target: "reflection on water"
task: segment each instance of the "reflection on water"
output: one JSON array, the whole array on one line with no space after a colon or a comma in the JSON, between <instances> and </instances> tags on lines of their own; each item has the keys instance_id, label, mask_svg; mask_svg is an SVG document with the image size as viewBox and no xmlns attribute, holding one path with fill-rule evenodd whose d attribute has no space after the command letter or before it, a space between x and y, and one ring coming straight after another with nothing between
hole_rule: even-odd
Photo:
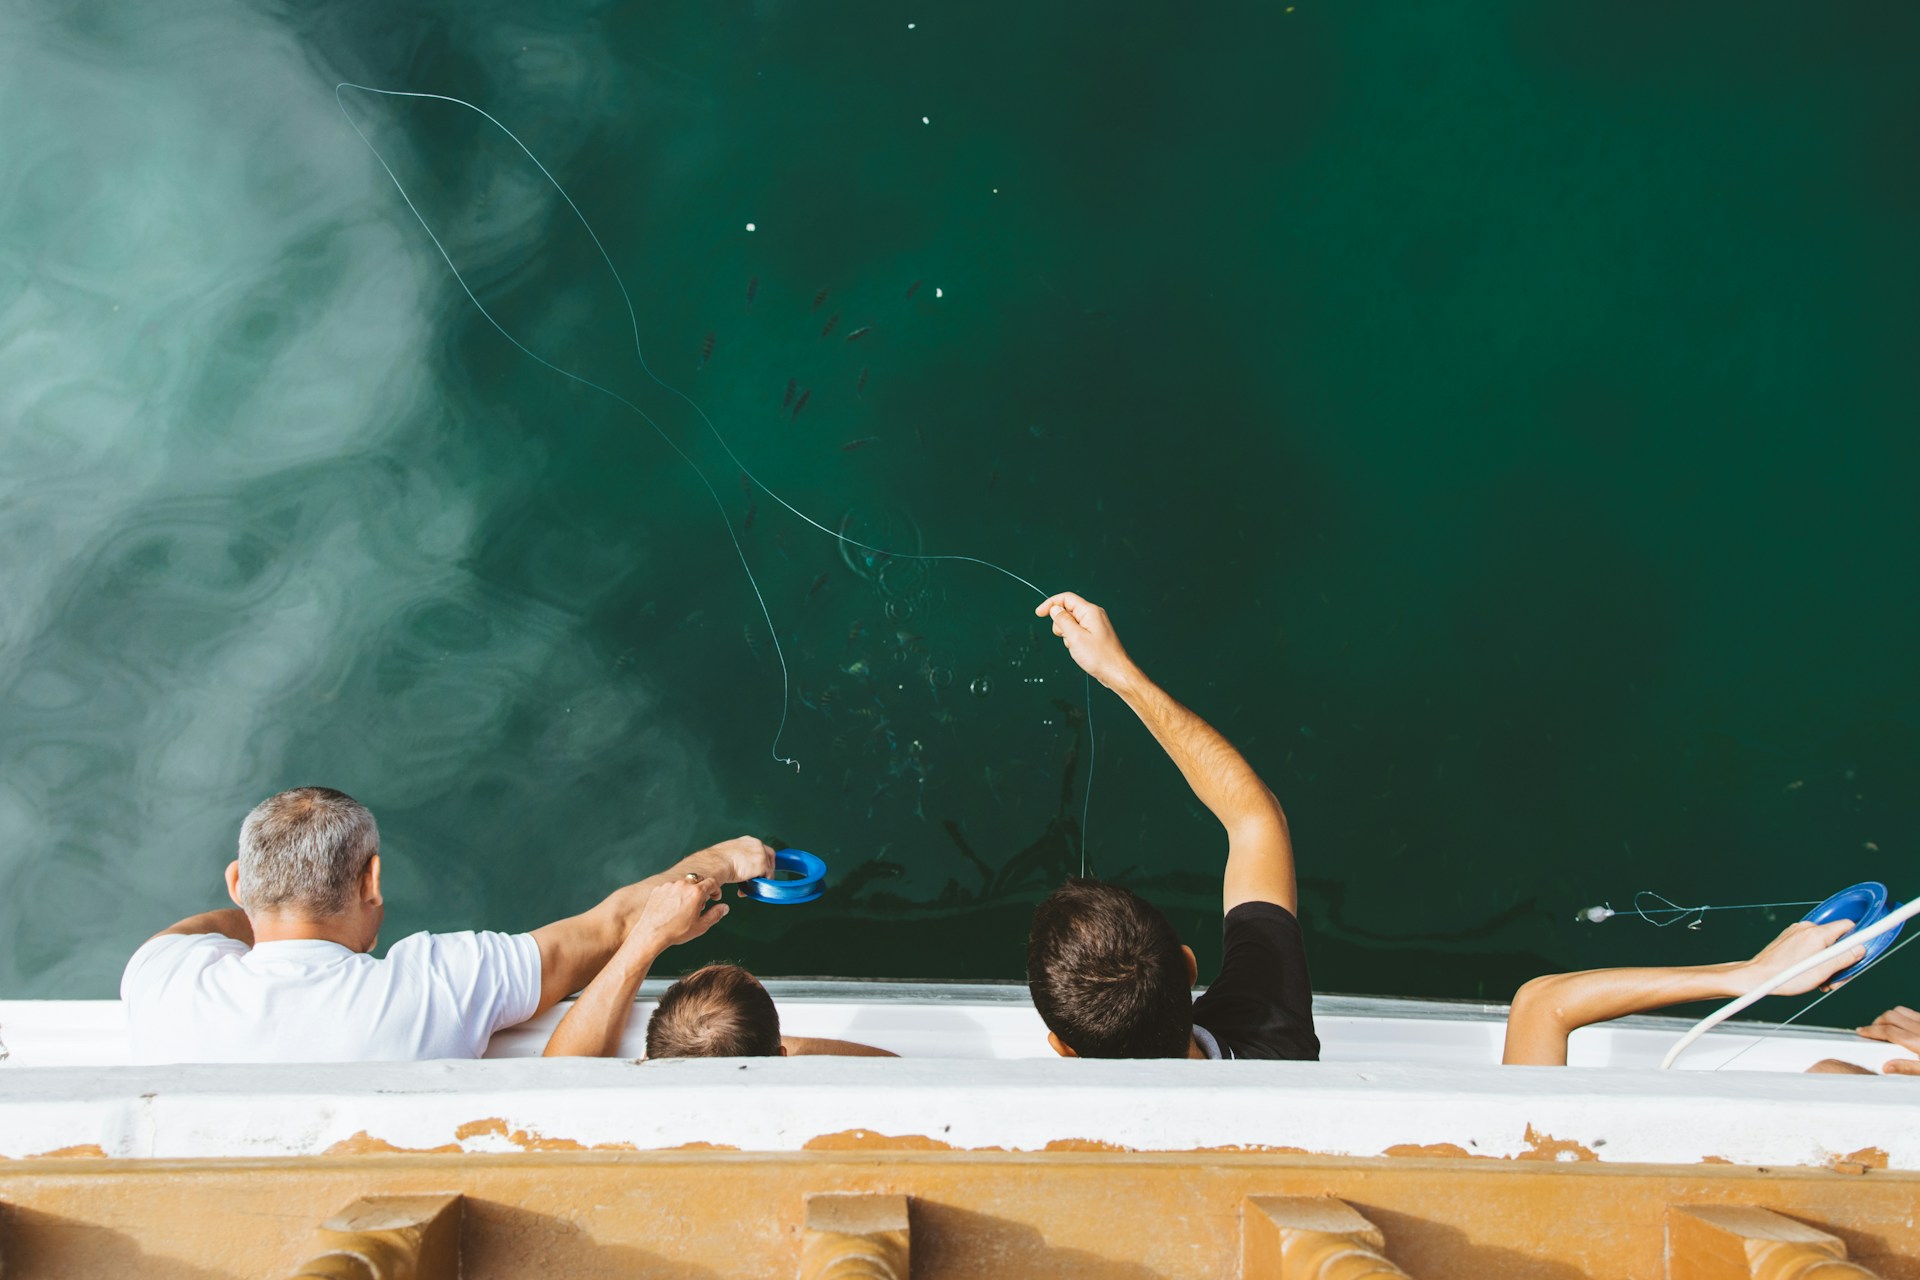
<instances>
[{"instance_id":1,"label":"reflection on water","mask_svg":"<svg viewBox=\"0 0 1920 1280\"><path fill-rule=\"evenodd\" d=\"M459 476L470 442L431 362L452 282L388 211L385 180L334 112L331 69L277 19L235 4L183 3L156 8L26 5L0 11L0 116L10 123L0 166L0 539L0 669L0 993L106 994L132 944L177 916L209 906L245 808L280 786L324 780L370 802L395 846L393 907L399 928L479 906L481 873L437 827L472 834L448 813L508 812L501 829L530 852L585 832L597 838L584 871L628 870L687 839L707 781L696 750L649 722L655 695L635 676L611 684L580 622L581 592L560 608L474 571L479 508L516 499L511 467L490 487ZM504 172L462 242L477 253L515 256L546 214L547 193ZM567 823L569 779L599 769L617 746L634 808L619 825ZM553 75L522 80L527 95L570 91L594 41L570 53L546 41ZM531 713L533 759L501 762L497 742ZM508 866L488 894L523 877Z\"/></svg>"},{"instance_id":2,"label":"reflection on water","mask_svg":"<svg viewBox=\"0 0 1920 1280\"><path fill-rule=\"evenodd\" d=\"M1694 9L1655 30L1606 6L1475 0L1422 16L1373 6L1050 7L984 0L904 23L884 0L832 5L384 0L277 9L231 0L112 6L24 0L0 11L0 994L103 994L141 936L218 898L217 875L246 807L281 785L328 782L370 802L386 835L393 928L535 925L698 842L753 830L829 859L828 895L800 911L743 907L685 958L733 957L769 973L1017 976L1029 903L1080 857L1162 900L1210 965L1223 838L1134 720L1104 698L1087 733L1080 684L1019 582L965 561L922 562L845 547L750 488L692 411L645 378L607 264L524 155L461 107L373 98L351 104L489 308L528 347L633 399L712 479L725 513L646 424L523 357L481 321L333 101L338 81L457 95L509 124L581 204L633 294L642 350L794 506L870 545L974 556L1107 604L1143 665L1241 745L1286 804L1300 852L1310 947L1322 988L1499 996L1544 967L1725 958L1745 933L1578 930L1572 912L1647 887L1685 901L1815 899L1854 879L1900 881L1920 809L1920 671L1908 658L1920 597L1911 586L1916 172L1904 133L1920 10L1756 2L1731 20ZM783 769L766 752L781 712L780 652L792 671ZM1849 988L1819 1016L1870 1018L1874 994ZM769 624L734 559L730 531L767 596Z\"/></svg>"}]
</instances>

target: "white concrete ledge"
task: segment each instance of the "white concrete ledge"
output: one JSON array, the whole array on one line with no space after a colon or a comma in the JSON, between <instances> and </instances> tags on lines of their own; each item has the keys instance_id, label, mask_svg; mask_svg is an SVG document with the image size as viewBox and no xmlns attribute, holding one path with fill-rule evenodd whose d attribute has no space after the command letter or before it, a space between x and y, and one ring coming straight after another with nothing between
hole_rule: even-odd
<instances>
[{"instance_id":1,"label":"white concrete ledge","mask_svg":"<svg viewBox=\"0 0 1920 1280\"><path fill-rule=\"evenodd\" d=\"M1862 1151L1884 1152L1889 1168L1920 1169L1920 1080L1834 1076L1426 1066L1404 1064L760 1059L655 1062L510 1060L330 1066L23 1069L0 1073L0 1156L19 1158L79 1150L117 1157L268 1157L386 1149L485 1151L608 1147L647 1150L710 1144L756 1151L797 1151L826 1136L855 1134L922 1139L956 1148L1046 1149L1050 1144L1086 1144L1145 1151L1244 1147L1359 1157L1408 1152L1684 1164L1715 1158L1754 1165L1821 1165Z\"/></svg>"}]
</instances>

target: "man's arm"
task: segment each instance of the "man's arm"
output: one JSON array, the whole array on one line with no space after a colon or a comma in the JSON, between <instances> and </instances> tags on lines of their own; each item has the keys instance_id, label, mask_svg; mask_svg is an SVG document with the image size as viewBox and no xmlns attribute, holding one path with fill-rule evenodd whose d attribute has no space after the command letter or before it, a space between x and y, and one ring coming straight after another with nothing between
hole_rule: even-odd
<instances>
[{"instance_id":1,"label":"man's arm","mask_svg":"<svg viewBox=\"0 0 1920 1280\"><path fill-rule=\"evenodd\" d=\"M616 1056L619 1052L636 993L652 965L667 948L702 935L731 910L716 901L720 895L719 881L711 877L697 880L682 879L657 885L636 922L612 957L585 988L552 1034L542 1056Z\"/></svg>"},{"instance_id":2,"label":"man's arm","mask_svg":"<svg viewBox=\"0 0 1920 1280\"><path fill-rule=\"evenodd\" d=\"M241 942L250 947L254 944L253 930L245 912L237 908L225 908L201 913L182 920L153 936L212 934L220 934Z\"/></svg>"},{"instance_id":3,"label":"man's arm","mask_svg":"<svg viewBox=\"0 0 1920 1280\"><path fill-rule=\"evenodd\" d=\"M1052 619L1054 633L1062 638L1076 663L1127 703L1178 767L1197 797L1226 828L1230 844L1223 885L1224 910L1249 901L1273 902L1297 913L1297 888L1288 824L1278 800L1236 749L1218 731L1155 684L1125 652L1104 610L1072 592L1053 595L1036 608L1036 615Z\"/></svg>"},{"instance_id":4,"label":"man's arm","mask_svg":"<svg viewBox=\"0 0 1920 1280\"><path fill-rule=\"evenodd\" d=\"M1799 922L1789 926L1752 960L1725 964L1685 967L1604 969L1545 976L1528 981L1515 995L1508 1018L1503 1063L1510 1065L1565 1065L1570 1033L1584 1026L1691 1000L1731 999L1757 987L1777 973L1834 943L1855 926L1850 920L1821 925ZM1842 957L1785 985L1775 994L1792 995L1810 992L1861 958L1865 948L1856 948Z\"/></svg>"},{"instance_id":5,"label":"man's arm","mask_svg":"<svg viewBox=\"0 0 1920 1280\"><path fill-rule=\"evenodd\" d=\"M545 1011L573 992L581 989L602 969L630 935L656 889L665 884L688 881L688 875L725 884L772 874L774 861L773 850L756 838L744 836L689 854L666 871L616 891L587 912L535 929L532 934L541 951L542 987L538 1011Z\"/></svg>"},{"instance_id":6,"label":"man's arm","mask_svg":"<svg viewBox=\"0 0 1920 1280\"><path fill-rule=\"evenodd\" d=\"M897 1057L898 1055L886 1050L856 1042L827 1038L786 1036L781 1037L782 1046L787 1056L864 1056Z\"/></svg>"}]
</instances>

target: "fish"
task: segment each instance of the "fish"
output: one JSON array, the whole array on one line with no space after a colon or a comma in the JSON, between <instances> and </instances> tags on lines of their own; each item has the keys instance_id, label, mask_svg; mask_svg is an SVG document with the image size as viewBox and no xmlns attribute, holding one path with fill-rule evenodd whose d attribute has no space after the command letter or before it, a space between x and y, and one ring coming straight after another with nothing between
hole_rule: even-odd
<instances>
[{"instance_id":1,"label":"fish","mask_svg":"<svg viewBox=\"0 0 1920 1280\"><path fill-rule=\"evenodd\" d=\"M823 338L829 335L836 326L840 318L840 314L837 312L831 314L820 332L820 336Z\"/></svg>"},{"instance_id":2,"label":"fish","mask_svg":"<svg viewBox=\"0 0 1920 1280\"><path fill-rule=\"evenodd\" d=\"M999 476L998 470L996 469L991 472L988 484L988 490L992 491L997 484Z\"/></svg>"},{"instance_id":3,"label":"fish","mask_svg":"<svg viewBox=\"0 0 1920 1280\"><path fill-rule=\"evenodd\" d=\"M857 660L843 668L844 673L857 678L869 675L869 668L863 660Z\"/></svg>"},{"instance_id":4,"label":"fish","mask_svg":"<svg viewBox=\"0 0 1920 1280\"><path fill-rule=\"evenodd\" d=\"M878 442L880 437L864 437L847 441L840 447L842 452L851 452L864 447L869 444Z\"/></svg>"},{"instance_id":5,"label":"fish","mask_svg":"<svg viewBox=\"0 0 1920 1280\"><path fill-rule=\"evenodd\" d=\"M874 326L868 325L857 328L846 335L845 341L850 342L856 341L872 331Z\"/></svg>"},{"instance_id":6,"label":"fish","mask_svg":"<svg viewBox=\"0 0 1920 1280\"><path fill-rule=\"evenodd\" d=\"M750 478L744 470L740 470L738 477L739 483L743 496L750 496L752 492Z\"/></svg>"},{"instance_id":7,"label":"fish","mask_svg":"<svg viewBox=\"0 0 1920 1280\"><path fill-rule=\"evenodd\" d=\"M792 411L791 418L796 419L799 414L805 407L810 397L810 389L802 391L798 399L794 404Z\"/></svg>"},{"instance_id":8,"label":"fish","mask_svg":"<svg viewBox=\"0 0 1920 1280\"><path fill-rule=\"evenodd\" d=\"M866 625L863 620L855 622L848 632L846 642L848 650L852 648L858 640L864 636L866 631Z\"/></svg>"},{"instance_id":9,"label":"fish","mask_svg":"<svg viewBox=\"0 0 1920 1280\"><path fill-rule=\"evenodd\" d=\"M762 656L762 649L761 642L753 628L750 624L743 627L743 639L752 655L757 659Z\"/></svg>"},{"instance_id":10,"label":"fish","mask_svg":"<svg viewBox=\"0 0 1920 1280\"><path fill-rule=\"evenodd\" d=\"M827 584L829 580L829 574L822 573L812 583L807 593L808 599L815 598Z\"/></svg>"},{"instance_id":11,"label":"fish","mask_svg":"<svg viewBox=\"0 0 1920 1280\"><path fill-rule=\"evenodd\" d=\"M758 280L756 276L750 279L746 292L746 301L747 305L751 306L755 299L758 287Z\"/></svg>"},{"instance_id":12,"label":"fish","mask_svg":"<svg viewBox=\"0 0 1920 1280\"><path fill-rule=\"evenodd\" d=\"M757 516L757 504L751 504L742 524L742 532L750 532Z\"/></svg>"},{"instance_id":13,"label":"fish","mask_svg":"<svg viewBox=\"0 0 1920 1280\"><path fill-rule=\"evenodd\" d=\"M824 302L828 295L828 288L822 287L815 295L812 306L814 310L819 309Z\"/></svg>"},{"instance_id":14,"label":"fish","mask_svg":"<svg viewBox=\"0 0 1920 1280\"><path fill-rule=\"evenodd\" d=\"M698 367L703 368L712 355L716 341L716 334L710 331L706 336L703 344L701 356Z\"/></svg>"},{"instance_id":15,"label":"fish","mask_svg":"<svg viewBox=\"0 0 1920 1280\"><path fill-rule=\"evenodd\" d=\"M859 375L856 386L856 396L860 396L863 392L868 380L869 372L868 368L863 367Z\"/></svg>"},{"instance_id":16,"label":"fish","mask_svg":"<svg viewBox=\"0 0 1920 1280\"><path fill-rule=\"evenodd\" d=\"M905 297L910 300L921 285L922 280L915 280L907 287Z\"/></svg>"},{"instance_id":17,"label":"fish","mask_svg":"<svg viewBox=\"0 0 1920 1280\"><path fill-rule=\"evenodd\" d=\"M924 428L921 424L916 423L914 429L918 442L923 449L926 447L926 436Z\"/></svg>"},{"instance_id":18,"label":"fish","mask_svg":"<svg viewBox=\"0 0 1920 1280\"><path fill-rule=\"evenodd\" d=\"M783 411L790 408L794 399L797 388L797 379L789 377L782 404Z\"/></svg>"}]
</instances>

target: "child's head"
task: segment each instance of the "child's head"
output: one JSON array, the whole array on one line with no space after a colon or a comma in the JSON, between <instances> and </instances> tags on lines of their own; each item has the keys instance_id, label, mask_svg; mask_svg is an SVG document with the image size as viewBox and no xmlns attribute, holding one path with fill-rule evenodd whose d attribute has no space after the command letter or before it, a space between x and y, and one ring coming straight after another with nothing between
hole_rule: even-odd
<instances>
[{"instance_id":1,"label":"child's head","mask_svg":"<svg viewBox=\"0 0 1920 1280\"><path fill-rule=\"evenodd\" d=\"M674 983L660 998L646 1029L646 1050L648 1058L777 1056L783 1052L777 1010L765 989L748 971L732 964L707 965Z\"/></svg>"},{"instance_id":2,"label":"child's head","mask_svg":"<svg viewBox=\"0 0 1920 1280\"><path fill-rule=\"evenodd\" d=\"M1090 879L1071 879L1036 908L1028 942L1027 979L1034 1004L1060 1047L1076 1056L1095 1058L1185 1058L1191 1045L1193 960L1164 914L1130 890Z\"/></svg>"}]
</instances>

